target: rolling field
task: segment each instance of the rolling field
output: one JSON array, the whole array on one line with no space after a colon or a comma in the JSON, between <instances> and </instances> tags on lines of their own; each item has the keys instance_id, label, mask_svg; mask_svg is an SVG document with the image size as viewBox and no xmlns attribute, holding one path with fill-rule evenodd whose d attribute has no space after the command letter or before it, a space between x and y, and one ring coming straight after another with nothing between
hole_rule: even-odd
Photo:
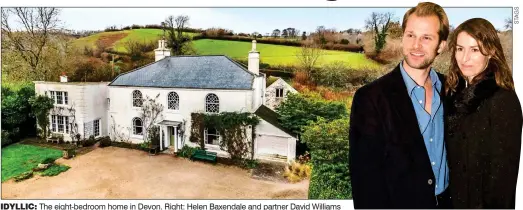
<instances>
[{"instance_id":1,"label":"rolling field","mask_svg":"<svg viewBox=\"0 0 523 210\"><path fill-rule=\"evenodd\" d=\"M89 47L95 47L97 41L101 41L115 50L119 52L126 52L124 43L129 40L146 41L146 42L158 40L163 35L163 31L158 29L136 29L116 32L105 32L93 35L88 37L84 37L74 41L74 44L82 49L86 46ZM199 55L226 55L234 59L246 60L252 44L248 42L206 39L202 39L193 41L193 45ZM277 45L257 43L257 49L260 53L262 63L266 63L270 65L278 65L295 66L300 64L296 55L300 50L300 47ZM357 69L376 69L380 67L378 63L366 58L364 54L341 51L328 50L324 50L323 54L317 62L317 66L325 65L334 62L342 62L347 66ZM188 33L193 37L197 33Z\"/></svg>"}]
</instances>

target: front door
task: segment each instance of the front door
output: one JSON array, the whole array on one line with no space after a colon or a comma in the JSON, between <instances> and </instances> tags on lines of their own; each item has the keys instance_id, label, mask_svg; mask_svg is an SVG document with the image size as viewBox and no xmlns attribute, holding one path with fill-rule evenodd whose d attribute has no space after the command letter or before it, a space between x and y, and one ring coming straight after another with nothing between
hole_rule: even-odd
<instances>
[{"instance_id":1,"label":"front door","mask_svg":"<svg viewBox=\"0 0 523 210\"><path fill-rule=\"evenodd\" d=\"M169 130L170 144L172 146L174 146L174 138L175 140L174 136L175 138L174 133L174 128L173 126L169 126Z\"/></svg>"}]
</instances>

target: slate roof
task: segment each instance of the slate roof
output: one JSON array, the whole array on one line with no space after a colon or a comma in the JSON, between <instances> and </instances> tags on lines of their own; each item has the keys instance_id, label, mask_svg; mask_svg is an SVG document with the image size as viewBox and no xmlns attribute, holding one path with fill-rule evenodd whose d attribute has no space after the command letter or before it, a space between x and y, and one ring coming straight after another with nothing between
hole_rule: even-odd
<instances>
[{"instance_id":1,"label":"slate roof","mask_svg":"<svg viewBox=\"0 0 523 210\"><path fill-rule=\"evenodd\" d=\"M279 114L274 111L266 106L264 105L262 105L253 113L262 119L266 121L291 136L296 137L296 134L295 134L291 131L283 127L280 123L278 119L279 118Z\"/></svg>"},{"instance_id":2,"label":"slate roof","mask_svg":"<svg viewBox=\"0 0 523 210\"><path fill-rule=\"evenodd\" d=\"M110 86L156 87L179 88L214 89L251 89L255 75L243 66L224 55L208 55L206 56L171 56L132 71L121 74L112 81L109 85Z\"/></svg>"}]
</instances>

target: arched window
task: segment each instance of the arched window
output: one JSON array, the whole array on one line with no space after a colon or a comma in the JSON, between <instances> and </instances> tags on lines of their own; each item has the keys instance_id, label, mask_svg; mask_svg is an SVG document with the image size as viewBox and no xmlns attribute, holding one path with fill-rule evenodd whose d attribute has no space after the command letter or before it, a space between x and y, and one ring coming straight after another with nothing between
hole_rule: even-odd
<instances>
[{"instance_id":1,"label":"arched window","mask_svg":"<svg viewBox=\"0 0 523 210\"><path fill-rule=\"evenodd\" d=\"M133 134L136 135L142 135L143 133L143 124L141 119L137 117L136 117L134 118L133 119Z\"/></svg>"},{"instance_id":2,"label":"arched window","mask_svg":"<svg viewBox=\"0 0 523 210\"><path fill-rule=\"evenodd\" d=\"M206 106L205 108L206 112L214 113L218 113L219 111L219 101L218 97L214 94L211 93L206 96Z\"/></svg>"},{"instance_id":3,"label":"arched window","mask_svg":"<svg viewBox=\"0 0 523 210\"><path fill-rule=\"evenodd\" d=\"M177 93L175 92L170 92L168 95L168 109L177 110L179 109L179 97Z\"/></svg>"},{"instance_id":4,"label":"arched window","mask_svg":"<svg viewBox=\"0 0 523 210\"><path fill-rule=\"evenodd\" d=\"M143 103L142 93L138 90L134 90L133 93L133 107L141 107Z\"/></svg>"}]
</instances>

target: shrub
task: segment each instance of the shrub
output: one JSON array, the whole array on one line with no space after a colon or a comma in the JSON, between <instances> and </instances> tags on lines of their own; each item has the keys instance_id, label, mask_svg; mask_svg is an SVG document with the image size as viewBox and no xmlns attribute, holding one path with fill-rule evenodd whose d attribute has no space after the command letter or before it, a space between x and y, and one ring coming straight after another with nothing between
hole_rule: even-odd
<instances>
[{"instance_id":1,"label":"shrub","mask_svg":"<svg viewBox=\"0 0 523 210\"><path fill-rule=\"evenodd\" d=\"M289 181L292 183L295 183L301 181L310 177L311 173L312 170L310 165L306 164L302 164L294 161L292 161L289 165L285 167L284 177Z\"/></svg>"},{"instance_id":2,"label":"shrub","mask_svg":"<svg viewBox=\"0 0 523 210\"><path fill-rule=\"evenodd\" d=\"M346 44L345 45L349 44L349 40L345 39L343 39L339 42L342 44Z\"/></svg>"},{"instance_id":3,"label":"shrub","mask_svg":"<svg viewBox=\"0 0 523 210\"><path fill-rule=\"evenodd\" d=\"M53 165L41 173L42 176L55 176L70 169L70 167L65 165Z\"/></svg>"},{"instance_id":4,"label":"shrub","mask_svg":"<svg viewBox=\"0 0 523 210\"><path fill-rule=\"evenodd\" d=\"M33 172L31 171L27 172L25 172L15 177L14 178L15 181L18 182L22 181L26 179L28 179L32 177L33 177Z\"/></svg>"},{"instance_id":5,"label":"shrub","mask_svg":"<svg viewBox=\"0 0 523 210\"><path fill-rule=\"evenodd\" d=\"M103 137L100 141L99 147L103 148L109 146L111 146L111 140L109 136L104 136L106 137Z\"/></svg>"},{"instance_id":6,"label":"shrub","mask_svg":"<svg viewBox=\"0 0 523 210\"><path fill-rule=\"evenodd\" d=\"M309 188L309 199L350 199L352 196L352 191L349 167L349 141L348 137L349 117L330 121L321 118L314 124L305 127L302 140L310 147L313 168Z\"/></svg>"},{"instance_id":7,"label":"shrub","mask_svg":"<svg viewBox=\"0 0 523 210\"><path fill-rule=\"evenodd\" d=\"M259 163L256 159L250 160L252 159L246 159L245 161L244 159L242 166L243 164L243 167L248 169L252 169L256 168L259 164Z\"/></svg>"},{"instance_id":8,"label":"shrub","mask_svg":"<svg viewBox=\"0 0 523 210\"><path fill-rule=\"evenodd\" d=\"M191 147L187 145L184 145L179 151L177 154L177 156L186 158L190 158L198 148Z\"/></svg>"},{"instance_id":9,"label":"shrub","mask_svg":"<svg viewBox=\"0 0 523 210\"><path fill-rule=\"evenodd\" d=\"M314 72L311 76L315 84L320 85L338 88L349 88L355 86L360 86L371 82L377 78L375 73L379 70L378 69L365 67L361 69L356 69L345 65L344 62L338 61L327 64L323 69Z\"/></svg>"},{"instance_id":10,"label":"shrub","mask_svg":"<svg viewBox=\"0 0 523 210\"><path fill-rule=\"evenodd\" d=\"M143 150L141 149L140 148L140 144L135 144L128 142L121 142L113 141L112 143L111 141L111 146L112 146L123 148L132 149Z\"/></svg>"},{"instance_id":11,"label":"shrub","mask_svg":"<svg viewBox=\"0 0 523 210\"><path fill-rule=\"evenodd\" d=\"M53 158L47 158L41 162L43 163L41 164L49 164L54 163L55 159Z\"/></svg>"},{"instance_id":12,"label":"shrub","mask_svg":"<svg viewBox=\"0 0 523 210\"><path fill-rule=\"evenodd\" d=\"M12 141L10 137L10 133L7 131L1 130L1 147L3 147L11 144L12 142Z\"/></svg>"}]
</instances>

